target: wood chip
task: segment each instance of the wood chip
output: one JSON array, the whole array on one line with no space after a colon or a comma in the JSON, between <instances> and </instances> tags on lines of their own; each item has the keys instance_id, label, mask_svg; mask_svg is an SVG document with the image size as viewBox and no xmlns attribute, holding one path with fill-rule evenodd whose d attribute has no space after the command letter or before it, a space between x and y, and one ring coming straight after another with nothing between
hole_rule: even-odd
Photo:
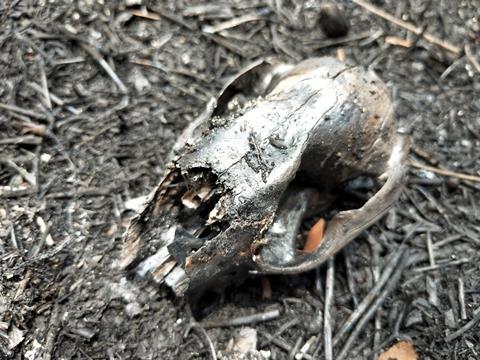
<instances>
[{"instance_id":1,"label":"wood chip","mask_svg":"<svg viewBox=\"0 0 480 360\"><path fill-rule=\"evenodd\" d=\"M415 350L413 346L410 342L406 341L400 341L395 344L387 350L380 355L378 360L418 360L418 355Z\"/></svg>"},{"instance_id":2,"label":"wood chip","mask_svg":"<svg viewBox=\"0 0 480 360\"><path fill-rule=\"evenodd\" d=\"M384 42L385 40L385 43L390 45L402 47L406 48L410 48L412 46L412 42L410 40L401 38L396 36L386 36Z\"/></svg>"}]
</instances>

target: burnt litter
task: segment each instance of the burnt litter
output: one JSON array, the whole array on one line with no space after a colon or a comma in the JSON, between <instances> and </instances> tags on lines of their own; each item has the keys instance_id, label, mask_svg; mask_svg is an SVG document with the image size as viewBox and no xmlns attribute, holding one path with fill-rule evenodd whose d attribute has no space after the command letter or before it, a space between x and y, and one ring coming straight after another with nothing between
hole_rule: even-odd
<instances>
[{"instance_id":1,"label":"burnt litter","mask_svg":"<svg viewBox=\"0 0 480 360\"><path fill-rule=\"evenodd\" d=\"M386 21L360 5L363 1L342 2L350 30L346 36L327 39L318 21L326 12L317 2L275 1L241 1L219 2L126 0L121 2L73 1L54 2L6 1L0 7L0 358L212 358L215 352L217 358L312 358L333 352L335 358L374 358L399 340L410 340L421 359L476 359L480 351L478 325L480 317L479 250L480 88L480 16L477 1L374 1L375 5L395 17ZM164 175L169 152L184 128L194 120L230 77L260 57L274 56L289 63L324 54L372 68L385 81L391 94L400 126L413 137L408 184L398 203L384 217L348 245L328 264L303 275L255 277L217 292L210 292L194 303L175 297L169 289L119 270L123 233L139 205L136 199L149 193ZM247 356L238 344L243 338L255 342ZM403 20L421 30L412 32L398 26ZM440 46L426 33L449 42ZM301 225L304 233L313 225L314 219Z\"/></svg>"}]
</instances>

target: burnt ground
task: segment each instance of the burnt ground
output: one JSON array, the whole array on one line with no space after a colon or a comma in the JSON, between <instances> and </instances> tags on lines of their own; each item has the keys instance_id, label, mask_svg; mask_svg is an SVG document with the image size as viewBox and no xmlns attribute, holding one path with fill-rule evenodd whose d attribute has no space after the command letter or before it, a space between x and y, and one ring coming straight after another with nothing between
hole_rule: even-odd
<instances>
[{"instance_id":1,"label":"burnt ground","mask_svg":"<svg viewBox=\"0 0 480 360\"><path fill-rule=\"evenodd\" d=\"M180 132L195 117L228 77L256 58L273 55L290 62L311 56L334 55L342 48L348 61L373 67L391 89L400 125L412 134L415 144L411 157L417 163L473 175L480 175L480 74L471 59L480 59L480 13L478 0L453 1L377 0L376 5L460 47L454 55L348 2L343 3L351 26L349 35L336 41L325 38L318 24L319 1L162 1L27 1L9 0L0 3L0 344L0 358L163 359L211 358L207 335L220 357L240 329L232 326L217 327L214 322L265 312L275 315L272 320L245 325L256 330L258 351L249 358L291 359L307 341L312 344L305 358L324 358L323 322L326 268L298 276L269 278L273 297L262 301L262 287L258 277L192 304L151 283L126 277L116 266L122 243L122 236L132 212L126 210L126 201L147 194L161 178L169 150ZM480 202L479 183L412 167L408 185L395 209L336 256L330 326L335 336L357 305L373 288L377 278L386 272L391 258L399 255L416 261L396 263L381 292L375 294L378 308L368 305L371 315L339 335L333 354L343 353L347 359L370 359L399 340L410 340L422 359L476 359L480 357L479 313L480 305ZM208 27L249 14L257 15L253 20L215 34L208 34ZM410 48L389 44L388 35L411 40ZM99 64L105 60L119 79L110 76ZM271 341L268 336L284 330ZM471 51L462 51L466 43ZM147 15L139 4L146 5Z\"/></svg>"}]
</instances>

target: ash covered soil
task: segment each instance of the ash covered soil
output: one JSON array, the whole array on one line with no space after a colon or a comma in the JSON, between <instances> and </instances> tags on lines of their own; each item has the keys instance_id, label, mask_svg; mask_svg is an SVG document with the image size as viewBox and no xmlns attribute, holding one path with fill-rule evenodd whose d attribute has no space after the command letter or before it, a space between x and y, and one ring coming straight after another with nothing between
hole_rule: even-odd
<instances>
[{"instance_id":1,"label":"ash covered soil","mask_svg":"<svg viewBox=\"0 0 480 360\"><path fill-rule=\"evenodd\" d=\"M480 67L474 63L480 61L480 3L473 1L374 1L383 9L459 47L455 55L386 21L349 2L342 2L351 27L347 37L327 40L318 23L320 1L112 1L5 1L0 7L0 358L11 359L171 359L212 358L212 347L219 358L235 358L226 350L230 341L249 334L257 337L256 349L244 358L292 359L306 343L311 345L302 358L324 358L325 267L296 277L269 276L272 298L263 300L261 279L254 278L194 302L175 298L169 291L121 272L117 266L124 231L132 214L127 201L149 193L160 180L168 160L166 156L182 129L200 113L205 105L228 78L258 57L275 56L291 63L312 56L342 54L348 61L371 67L388 83L401 127L412 134L415 144L410 158L419 166L411 168L408 185L396 206L385 217L336 255L330 325L334 337L333 358L371 359L400 340L410 341L422 359L476 359L480 357L480 253L480 184L477 180L437 174L424 167L480 176ZM374 302L366 308L373 315L340 332L344 323L390 267L392 271ZM221 322L265 312L276 314L270 321L246 321L245 327L219 326ZM414 259L407 267L402 259L392 267L392 257ZM226 23L226 30L213 27L235 18L240 24ZM409 47L392 44L407 38Z\"/></svg>"}]
</instances>

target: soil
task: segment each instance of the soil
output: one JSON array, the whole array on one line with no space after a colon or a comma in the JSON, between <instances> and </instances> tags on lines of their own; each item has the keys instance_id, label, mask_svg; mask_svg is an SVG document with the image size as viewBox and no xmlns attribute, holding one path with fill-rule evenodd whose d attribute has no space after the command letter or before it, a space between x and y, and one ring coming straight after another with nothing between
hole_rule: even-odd
<instances>
[{"instance_id":1,"label":"soil","mask_svg":"<svg viewBox=\"0 0 480 360\"><path fill-rule=\"evenodd\" d=\"M480 176L480 5L478 0L453 1L375 0L377 6L459 47L455 55L376 16L349 1L341 2L351 29L346 37L327 39L319 25L320 1L200 1L6 0L0 7L0 359L168 359L213 358L235 358L227 349L230 340L248 334L257 336L256 350L236 357L281 359L296 358L304 344L312 344L303 358L323 358L325 295L330 302L331 327L334 338L348 317L373 288L395 254L412 261L400 260L386 284L367 307L371 314L342 333L333 347L334 358L371 359L402 339L412 343L421 359L476 359L480 357L480 255L480 182L461 178L458 173ZM385 80L392 94L400 127L414 138L411 160L441 171L447 169L457 173L447 177L430 170L412 166L408 185L397 205L386 216L334 257L333 295L326 293L326 267L298 276L253 277L242 284L212 292L195 301L176 297L167 289L129 275L118 268L123 233L132 214L127 201L148 194L160 180L168 159L167 155L182 129L200 113L209 99L216 94L228 78L259 57L275 56L289 63L313 56L340 56L343 52L347 60L372 68ZM222 31L211 27L249 14L250 20ZM219 324L242 316L247 329ZM273 314L270 320L255 322L244 316L265 313ZM269 299L262 299L262 283L269 281L273 292ZM397 38L411 41L408 47L391 44ZM283 333L266 341L281 329Z\"/></svg>"}]
</instances>

